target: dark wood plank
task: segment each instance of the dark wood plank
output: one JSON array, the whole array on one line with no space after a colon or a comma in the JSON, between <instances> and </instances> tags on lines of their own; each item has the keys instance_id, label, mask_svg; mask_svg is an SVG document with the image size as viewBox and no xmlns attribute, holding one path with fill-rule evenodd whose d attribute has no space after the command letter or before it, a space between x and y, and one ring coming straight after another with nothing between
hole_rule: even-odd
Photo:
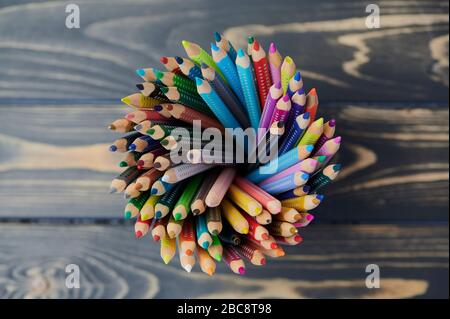
<instances>
[{"instance_id":1,"label":"dark wood plank","mask_svg":"<svg viewBox=\"0 0 450 319\"><path fill-rule=\"evenodd\" d=\"M367 29L365 25L367 3L355 0L343 3L332 0L315 1L313 6L309 1L288 0L281 3L265 0L214 2L173 0L160 2L150 1L117 1L99 0L80 3L81 17L81 28L69 30L65 26L65 2L8 1L0 6L0 65L5 66L0 69L0 98L4 100L18 100L55 98L96 99L118 99L132 90L137 79L134 70L139 67L156 66L161 55L185 55L180 45L182 38L196 41L207 48L215 30L223 32L239 46L244 45L246 35L254 34L266 47L274 40L283 54L292 56L304 74L306 87L319 87L323 101L436 101L448 103L448 4L445 0L422 2L408 1L380 3L381 29Z\"/></svg>"},{"instance_id":2,"label":"dark wood plank","mask_svg":"<svg viewBox=\"0 0 450 319\"><path fill-rule=\"evenodd\" d=\"M337 134L343 135L343 147L335 161L343 163L344 167L340 179L324 192L328 199L316 210L319 222L346 221L354 222L375 221L448 221L448 109L436 108L395 108L382 105L333 105L325 104L320 106L319 113L328 119L332 117L337 118ZM119 135L107 131L106 125L114 119L123 115L125 109L118 105L95 105L21 106L8 105L0 107L0 142L0 217L121 217L124 202L120 197L107 194L110 180L118 171L116 164L120 157L107 152L107 146Z\"/></svg>"},{"instance_id":3,"label":"dark wood plank","mask_svg":"<svg viewBox=\"0 0 450 319\"><path fill-rule=\"evenodd\" d=\"M223 263L219 265L216 275L211 278L200 272L198 266L189 274L180 269L176 258L166 267L159 257L158 245L146 237L138 241L134 239L131 225L111 226L0 224L0 298L195 298L199 297L212 298L436 298L448 298L448 226L402 226L388 225L370 226L366 225L354 226L313 226L302 232L305 240L300 246L287 248L287 255L279 259L271 259L265 267L249 267L247 276L239 278L228 271ZM378 264L381 272L381 289L367 289L365 285L365 269L368 264ZM81 272L80 289L67 289L65 285L65 269L68 264L78 264Z\"/></svg>"}]
</instances>

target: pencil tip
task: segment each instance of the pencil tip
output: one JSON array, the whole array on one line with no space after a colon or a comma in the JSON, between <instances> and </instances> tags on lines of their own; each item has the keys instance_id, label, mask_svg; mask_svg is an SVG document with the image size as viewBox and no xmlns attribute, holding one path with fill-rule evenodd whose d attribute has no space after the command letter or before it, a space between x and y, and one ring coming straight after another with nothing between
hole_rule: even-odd
<instances>
[{"instance_id":1,"label":"pencil tip","mask_svg":"<svg viewBox=\"0 0 450 319\"><path fill-rule=\"evenodd\" d=\"M211 44L211 50L214 51L219 51L219 48L216 44L212 43Z\"/></svg>"},{"instance_id":2,"label":"pencil tip","mask_svg":"<svg viewBox=\"0 0 450 319\"><path fill-rule=\"evenodd\" d=\"M159 219L163 216L162 215L161 211L156 211L155 214L155 218Z\"/></svg>"},{"instance_id":3,"label":"pencil tip","mask_svg":"<svg viewBox=\"0 0 450 319\"><path fill-rule=\"evenodd\" d=\"M244 57L245 55L245 53L243 49L241 48L240 48L237 53L238 57Z\"/></svg>"},{"instance_id":4,"label":"pencil tip","mask_svg":"<svg viewBox=\"0 0 450 319\"><path fill-rule=\"evenodd\" d=\"M275 53L277 49L275 43L271 42L269 48L269 53Z\"/></svg>"},{"instance_id":5,"label":"pencil tip","mask_svg":"<svg viewBox=\"0 0 450 319\"><path fill-rule=\"evenodd\" d=\"M137 89L139 90L143 90L144 89L144 85L142 84L136 84Z\"/></svg>"},{"instance_id":6,"label":"pencil tip","mask_svg":"<svg viewBox=\"0 0 450 319\"><path fill-rule=\"evenodd\" d=\"M238 271L240 275L244 275L246 272L244 267L240 267Z\"/></svg>"},{"instance_id":7,"label":"pencil tip","mask_svg":"<svg viewBox=\"0 0 450 319\"><path fill-rule=\"evenodd\" d=\"M169 255L165 255L163 256L162 257L162 258L165 264L168 264L170 262L171 258L171 256Z\"/></svg>"},{"instance_id":8,"label":"pencil tip","mask_svg":"<svg viewBox=\"0 0 450 319\"><path fill-rule=\"evenodd\" d=\"M139 69L137 70L136 71L137 75L141 76L142 77L146 76L145 75L145 70L143 69Z\"/></svg>"},{"instance_id":9,"label":"pencil tip","mask_svg":"<svg viewBox=\"0 0 450 319\"><path fill-rule=\"evenodd\" d=\"M207 249L209 246L209 242L206 241L202 243L202 248Z\"/></svg>"},{"instance_id":10,"label":"pencil tip","mask_svg":"<svg viewBox=\"0 0 450 319\"><path fill-rule=\"evenodd\" d=\"M220 42L222 38L221 37L220 33L216 32L214 32L214 37L216 42Z\"/></svg>"},{"instance_id":11,"label":"pencil tip","mask_svg":"<svg viewBox=\"0 0 450 319\"><path fill-rule=\"evenodd\" d=\"M126 211L124 214L125 219L130 219L132 214L131 211Z\"/></svg>"},{"instance_id":12,"label":"pencil tip","mask_svg":"<svg viewBox=\"0 0 450 319\"><path fill-rule=\"evenodd\" d=\"M136 234L135 233L137 239L141 238L143 234L142 233L141 231L137 231Z\"/></svg>"},{"instance_id":13,"label":"pencil tip","mask_svg":"<svg viewBox=\"0 0 450 319\"><path fill-rule=\"evenodd\" d=\"M121 99L122 102L128 105L130 105L131 101L132 100L128 97L125 97Z\"/></svg>"},{"instance_id":14,"label":"pencil tip","mask_svg":"<svg viewBox=\"0 0 450 319\"><path fill-rule=\"evenodd\" d=\"M266 265L266 258L262 258L261 261L261 265Z\"/></svg>"},{"instance_id":15,"label":"pencil tip","mask_svg":"<svg viewBox=\"0 0 450 319\"><path fill-rule=\"evenodd\" d=\"M112 194L117 192L119 190L115 189L117 188L111 187L109 193Z\"/></svg>"},{"instance_id":16,"label":"pencil tip","mask_svg":"<svg viewBox=\"0 0 450 319\"><path fill-rule=\"evenodd\" d=\"M168 58L164 56L160 58L160 62L163 64L167 64L168 62Z\"/></svg>"},{"instance_id":17,"label":"pencil tip","mask_svg":"<svg viewBox=\"0 0 450 319\"><path fill-rule=\"evenodd\" d=\"M192 266L188 264L188 265L185 266L185 269L189 274L192 270Z\"/></svg>"},{"instance_id":18,"label":"pencil tip","mask_svg":"<svg viewBox=\"0 0 450 319\"><path fill-rule=\"evenodd\" d=\"M203 81L201 78L197 77L195 79L197 87L198 86L202 85Z\"/></svg>"},{"instance_id":19,"label":"pencil tip","mask_svg":"<svg viewBox=\"0 0 450 319\"><path fill-rule=\"evenodd\" d=\"M190 249L186 249L185 253L188 257L189 256L193 255L193 251Z\"/></svg>"},{"instance_id":20,"label":"pencil tip","mask_svg":"<svg viewBox=\"0 0 450 319\"><path fill-rule=\"evenodd\" d=\"M136 149L136 145L135 144L131 144L128 148L129 151L135 151Z\"/></svg>"},{"instance_id":21,"label":"pencil tip","mask_svg":"<svg viewBox=\"0 0 450 319\"><path fill-rule=\"evenodd\" d=\"M314 147L313 145L306 145L305 149L306 149L307 152L312 152L312 151Z\"/></svg>"},{"instance_id":22,"label":"pencil tip","mask_svg":"<svg viewBox=\"0 0 450 319\"><path fill-rule=\"evenodd\" d=\"M190 43L190 42L186 40L182 40L182 45L185 49L189 47Z\"/></svg>"},{"instance_id":23,"label":"pencil tip","mask_svg":"<svg viewBox=\"0 0 450 319\"><path fill-rule=\"evenodd\" d=\"M113 152L117 151L117 147L115 145L111 145L109 148L110 151Z\"/></svg>"},{"instance_id":24,"label":"pencil tip","mask_svg":"<svg viewBox=\"0 0 450 319\"><path fill-rule=\"evenodd\" d=\"M182 216L182 214L180 213L176 213L174 216L175 221L177 221L181 220Z\"/></svg>"}]
</instances>

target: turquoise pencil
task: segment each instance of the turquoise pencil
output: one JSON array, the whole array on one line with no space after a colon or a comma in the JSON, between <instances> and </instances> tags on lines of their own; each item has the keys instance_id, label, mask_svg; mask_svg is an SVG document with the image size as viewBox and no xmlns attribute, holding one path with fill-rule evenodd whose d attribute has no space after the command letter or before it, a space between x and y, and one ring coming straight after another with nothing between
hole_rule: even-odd
<instances>
[{"instance_id":1,"label":"turquoise pencil","mask_svg":"<svg viewBox=\"0 0 450 319\"><path fill-rule=\"evenodd\" d=\"M245 105L245 100L244 95L239 78L236 66L232 59L229 57L225 51L214 44L211 44L211 48L212 56L216 64L222 72L227 80L231 88L236 95L240 101L242 105Z\"/></svg>"},{"instance_id":2,"label":"turquoise pencil","mask_svg":"<svg viewBox=\"0 0 450 319\"><path fill-rule=\"evenodd\" d=\"M201 214L197 216L196 217L196 227L197 241L200 246L205 249L209 249L208 248L212 243L212 238L208 231L206 219L206 214Z\"/></svg>"},{"instance_id":3,"label":"turquoise pencil","mask_svg":"<svg viewBox=\"0 0 450 319\"><path fill-rule=\"evenodd\" d=\"M243 89L245 102L251 125L257 131L258 127L261 115L261 109L259 103L258 97L252 72L250 60L247 54L240 48L238 51L238 56L236 60L236 64L241 85Z\"/></svg>"},{"instance_id":4,"label":"turquoise pencil","mask_svg":"<svg viewBox=\"0 0 450 319\"><path fill-rule=\"evenodd\" d=\"M270 161L270 162L251 171L246 177L250 181L257 184L266 179L286 169L304 159L308 157L312 151L314 147L313 145L300 145L278 157L278 159Z\"/></svg>"}]
</instances>

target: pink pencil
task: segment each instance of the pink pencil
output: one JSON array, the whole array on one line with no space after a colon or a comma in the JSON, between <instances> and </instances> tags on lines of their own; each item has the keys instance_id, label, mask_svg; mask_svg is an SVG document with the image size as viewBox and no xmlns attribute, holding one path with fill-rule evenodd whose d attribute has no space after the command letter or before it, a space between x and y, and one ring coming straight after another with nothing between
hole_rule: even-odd
<instances>
[{"instance_id":1,"label":"pink pencil","mask_svg":"<svg viewBox=\"0 0 450 319\"><path fill-rule=\"evenodd\" d=\"M339 150L341 141L342 138L339 136L325 142L323 146L318 150L316 154L313 155L317 156L321 156L322 155L327 156L331 156L333 155Z\"/></svg>"},{"instance_id":2,"label":"pink pencil","mask_svg":"<svg viewBox=\"0 0 450 319\"><path fill-rule=\"evenodd\" d=\"M290 167L283 171L272 176L267 179L262 181L259 185L263 185L274 182L286 176L296 172L301 171L309 174L313 173L316 169L318 164L317 160L312 158L308 158Z\"/></svg>"},{"instance_id":3,"label":"pink pencil","mask_svg":"<svg viewBox=\"0 0 450 319\"><path fill-rule=\"evenodd\" d=\"M287 121L291 107L291 103L290 98L288 94L286 94L277 102L269 127L272 123L277 122L281 122L285 123Z\"/></svg>"},{"instance_id":4,"label":"pink pencil","mask_svg":"<svg viewBox=\"0 0 450 319\"><path fill-rule=\"evenodd\" d=\"M231 184L236 173L236 170L233 168L224 168L218 176L216 180L209 191L205 199L205 202L208 207L215 207L219 206L221 202L228 190Z\"/></svg>"},{"instance_id":5,"label":"pink pencil","mask_svg":"<svg viewBox=\"0 0 450 319\"><path fill-rule=\"evenodd\" d=\"M281 66L283 59L281 55L277 49L275 44L271 42L269 49L269 63L271 75L273 83L276 83L281 82Z\"/></svg>"},{"instance_id":6,"label":"pink pencil","mask_svg":"<svg viewBox=\"0 0 450 319\"><path fill-rule=\"evenodd\" d=\"M272 117L276 106L277 102L282 95L281 81L278 81L270 87L262 113L259 125L258 134L258 143L262 137L270 126Z\"/></svg>"},{"instance_id":7,"label":"pink pencil","mask_svg":"<svg viewBox=\"0 0 450 319\"><path fill-rule=\"evenodd\" d=\"M272 214L278 214L281 210L281 202L265 191L256 185L244 178L239 176L235 176L234 183L244 191L252 197L258 201Z\"/></svg>"}]
</instances>

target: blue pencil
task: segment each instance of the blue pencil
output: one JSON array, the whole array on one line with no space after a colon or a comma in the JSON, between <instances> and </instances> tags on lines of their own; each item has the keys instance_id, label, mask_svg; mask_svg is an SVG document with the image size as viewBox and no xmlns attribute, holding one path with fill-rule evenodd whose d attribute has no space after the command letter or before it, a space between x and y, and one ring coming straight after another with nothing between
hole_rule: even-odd
<instances>
[{"instance_id":1,"label":"blue pencil","mask_svg":"<svg viewBox=\"0 0 450 319\"><path fill-rule=\"evenodd\" d=\"M303 88L303 82L300 71L297 71L295 75L291 78L288 84L287 92L286 93L291 97L299 90Z\"/></svg>"},{"instance_id":2,"label":"blue pencil","mask_svg":"<svg viewBox=\"0 0 450 319\"><path fill-rule=\"evenodd\" d=\"M296 119L299 115L305 112L306 99L306 95L303 88L301 88L301 89L294 93L294 94L291 98L291 110L286 125L286 127L291 127Z\"/></svg>"},{"instance_id":3,"label":"blue pencil","mask_svg":"<svg viewBox=\"0 0 450 319\"><path fill-rule=\"evenodd\" d=\"M303 186L293 189L283 193L277 195L277 199L282 200L298 197L306 195L310 192L311 187L308 185L303 185Z\"/></svg>"},{"instance_id":4,"label":"blue pencil","mask_svg":"<svg viewBox=\"0 0 450 319\"><path fill-rule=\"evenodd\" d=\"M298 172L292 173L274 182L262 185L259 185L262 189L269 193L273 195L285 192L296 188L303 185L307 182L309 178L309 174L300 171Z\"/></svg>"},{"instance_id":5,"label":"blue pencil","mask_svg":"<svg viewBox=\"0 0 450 319\"><path fill-rule=\"evenodd\" d=\"M293 148L301 137L306 128L308 127L309 123L310 116L308 112L305 113L300 115L299 114L293 124L289 129L281 146L279 150L279 155L282 155Z\"/></svg>"},{"instance_id":6,"label":"blue pencil","mask_svg":"<svg viewBox=\"0 0 450 319\"><path fill-rule=\"evenodd\" d=\"M161 176L159 179L154 182L151 188L151 195L162 195L169 191L178 184L175 183L171 184L163 181Z\"/></svg>"},{"instance_id":7,"label":"blue pencil","mask_svg":"<svg viewBox=\"0 0 450 319\"><path fill-rule=\"evenodd\" d=\"M195 80L196 76L202 78L202 75L200 67L188 59L185 59L177 56L175 59L184 75L185 75L190 78L190 79Z\"/></svg>"},{"instance_id":8,"label":"blue pencil","mask_svg":"<svg viewBox=\"0 0 450 319\"><path fill-rule=\"evenodd\" d=\"M238 72L241 85L244 93L245 102L251 125L257 131L261 115L261 110L260 106L253 76L251 66L250 60L247 54L241 49L238 50L238 56L236 60L236 64Z\"/></svg>"},{"instance_id":9,"label":"blue pencil","mask_svg":"<svg viewBox=\"0 0 450 319\"><path fill-rule=\"evenodd\" d=\"M233 61L226 53L224 50L213 44L211 44L211 48L212 56L216 64L223 73L231 88L238 98L241 104L245 106L245 100L244 95L239 78L235 63Z\"/></svg>"},{"instance_id":10,"label":"blue pencil","mask_svg":"<svg viewBox=\"0 0 450 319\"><path fill-rule=\"evenodd\" d=\"M237 55L236 51L233 46L231 42L230 42L226 39L220 34L218 32L214 32L215 42L216 40L216 45L224 50L228 55L231 59L233 61L235 61L237 57Z\"/></svg>"},{"instance_id":11,"label":"blue pencil","mask_svg":"<svg viewBox=\"0 0 450 319\"><path fill-rule=\"evenodd\" d=\"M313 145L300 145L298 146L266 164L255 169L246 176L247 179L252 182L257 184L266 179L286 169L304 159L308 157L312 151L314 147Z\"/></svg>"}]
</instances>

